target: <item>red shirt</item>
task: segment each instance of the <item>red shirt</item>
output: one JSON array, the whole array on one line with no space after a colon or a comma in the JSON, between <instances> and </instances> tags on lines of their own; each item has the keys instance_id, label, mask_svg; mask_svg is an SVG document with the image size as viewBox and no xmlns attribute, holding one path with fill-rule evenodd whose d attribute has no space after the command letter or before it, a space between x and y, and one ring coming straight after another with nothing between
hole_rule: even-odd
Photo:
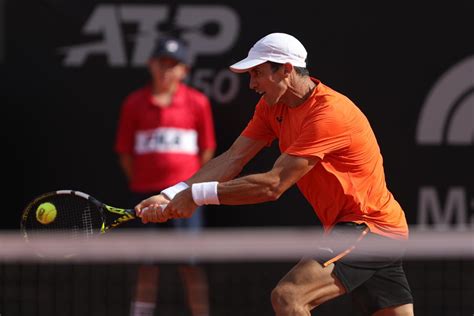
<instances>
[{"instance_id":1,"label":"red shirt","mask_svg":"<svg viewBox=\"0 0 474 316\"><path fill-rule=\"evenodd\" d=\"M406 238L408 234L408 227L404 212L386 185L382 156L375 136L367 119L357 106L345 96L335 91L313 78L317 85L312 94L304 103L294 108L281 104L269 106L262 97L256 107L255 113L242 135L256 139L265 140L268 144L278 137L280 151L294 156L309 157L317 157L322 160L309 172L297 182L299 189L310 203L327 231L339 222L349 221L367 224L372 232L394 238Z\"/></svg>"},{"instance_id":2,"label":"red shirt","mask_svg":"<svg viewBox=\"0 0 474 316\"><path fill-rule=\"evenodd\" d=\"M184 84L180 84L169 106L161 107L153 103L150 84L132 92L125 100L122 106L120 116L116 138L115 149L118 154L129 154L133 155L132 177L130 183L130 189L135 192L143 193L161 190L191 177L200 167L200 158L199 153L207 149L214 149L216 145L212 113L209 100L206 95Z\"/></svg>"}]
</instances>

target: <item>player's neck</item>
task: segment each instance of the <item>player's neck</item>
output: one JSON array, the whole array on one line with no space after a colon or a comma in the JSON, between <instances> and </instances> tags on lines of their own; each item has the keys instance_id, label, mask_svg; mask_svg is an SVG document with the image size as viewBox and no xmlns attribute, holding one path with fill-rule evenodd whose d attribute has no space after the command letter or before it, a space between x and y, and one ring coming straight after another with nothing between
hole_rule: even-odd
<instances>
[{"instance_id":1,"label":"player's neck","mask_svg":"<svg viewBox=\"0 0 474 316\"><path fill-rule=\"evenodd\" d=\"M316 85L312 80L305 77L298 77L296 82L288 87L289 93L286 102L283 102L290 107L296 107L304 103L311 95Z\"/></svg>"}]
</instances>

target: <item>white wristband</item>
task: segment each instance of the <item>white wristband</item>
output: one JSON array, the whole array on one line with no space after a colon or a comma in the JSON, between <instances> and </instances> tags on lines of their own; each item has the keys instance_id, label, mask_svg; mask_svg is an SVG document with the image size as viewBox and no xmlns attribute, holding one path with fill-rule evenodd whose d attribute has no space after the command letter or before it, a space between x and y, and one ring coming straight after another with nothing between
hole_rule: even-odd
<instances>
[{"instance_id":1,"label":"white wristband","mask_svg":"<svg viewBox=\"0 0 474 316\"><path fill-rule=\"evenodd\" d=\"M162 194L170 200L172 200L176 194L190 187L185 182L181 182L179 183L178 183L173 186L167 188L161 191L161 195Z\"/></svg>"},{"instance_id":2,"label":"white wristband","mask_svg":"<svg viewBox=\"0 0 474 316\"><path fill-rule=\"evenodd\" d=\"M193 199L196 204L200 206L203 205L212 204L219 205L220 203L218 197L217 188L218 182L209 182L197 183L193 184L191 188L192 194Z\"/></svg>"}]
</instances>

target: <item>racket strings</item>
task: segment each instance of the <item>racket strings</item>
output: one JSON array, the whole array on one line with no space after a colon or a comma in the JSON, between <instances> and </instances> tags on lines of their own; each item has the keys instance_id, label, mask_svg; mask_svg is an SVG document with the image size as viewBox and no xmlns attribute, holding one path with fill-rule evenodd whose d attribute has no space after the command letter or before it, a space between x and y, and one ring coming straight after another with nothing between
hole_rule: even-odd
<instances>
[{"instance_id":1,"label":"racket strings","mask_svg":"<svg viewBox=\"0 0 474 316\"><path fill-rule=\"evenodd\" d=\"M102 215L100 210L97 206L86 199L78 196L65 194L46 196L38 199L30 205L26 221L24 221L24 229L30 237L36 233L53 232L65 233L71 239L88 239L95 234L100 232L103 221ZM56 217L52 222L45 224L41 223L37 218L36 213L37 208L43 203L52 203L55 207L57 211Z\"/></svg>"},{"instance_id":2,"label":"racket strings","mask_svg":"<svg viewBox=\"0 0 474 316\"><path fill-rule=\"evenodd\" d=\"M82 221L84 229L85 238L88 239L94 234L93 231L93 221L91 213L91 209L90 209L89 205L88 205L82 214Z\"/></svg>"}]
</instances>

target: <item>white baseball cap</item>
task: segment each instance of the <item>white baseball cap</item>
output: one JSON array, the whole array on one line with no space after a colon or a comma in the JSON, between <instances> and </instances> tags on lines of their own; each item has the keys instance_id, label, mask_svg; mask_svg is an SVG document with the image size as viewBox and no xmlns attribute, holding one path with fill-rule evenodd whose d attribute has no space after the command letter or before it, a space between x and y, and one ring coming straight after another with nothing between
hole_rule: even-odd
<instances>
[{"instance_id":1,"label":"white baseball cap","mask_svg":"<svg viewBox=\"0 0 474 316\"><path fill-rule=\"evenodd\" d=\"M243 73L256 66L268 61L279 63L289 63L297 67L306 67L306 62L307 52L301 42L291 35L284 33L272 33L258 40L249 51L248 56L244 59L230 66L230 70L237 73Z\"/></svg>"}]
</instances>

